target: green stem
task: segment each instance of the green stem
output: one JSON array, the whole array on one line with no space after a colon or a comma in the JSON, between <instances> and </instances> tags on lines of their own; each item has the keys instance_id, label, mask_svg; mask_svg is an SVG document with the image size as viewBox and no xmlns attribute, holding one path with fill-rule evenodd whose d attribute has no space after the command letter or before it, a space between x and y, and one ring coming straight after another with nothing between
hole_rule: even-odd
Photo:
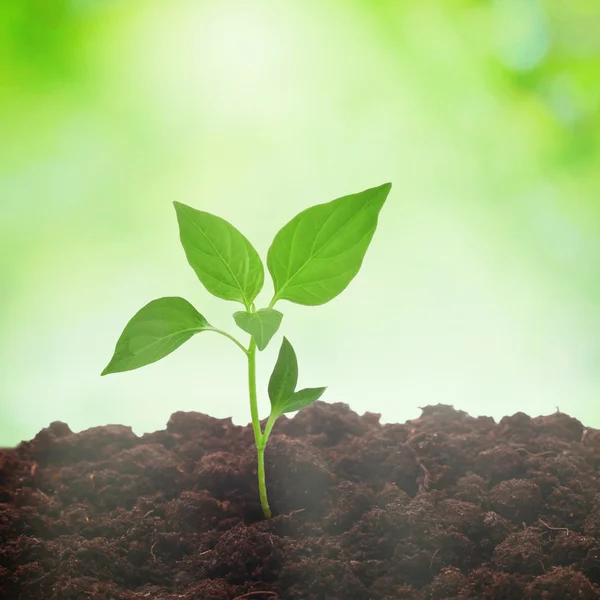
<instances>
[{"instance_id":1,"label":"green stem","mask_svg":"<svg viewBox=\"0 0 600 600\"><path fill-rule=\"evenodd\" d=\"M212 327L209 330L220 334L234 342L244 353L244 354L248 355L248 351L235 337L224 331L220 329Z\"/></svg>"},{"instance_id":2,"label":"green stem","mask_svg":"<svg viewBox=\"0 0 600 600\"><path fill-rule=\"evenodd\" d=\"M258 481L260 501L263 512L266 518L270 518L272 514L268 503L266 487L265 474L264 453L267 441L261 430L258 411L256 383L256 343L253 337L247 350L248 362L248 380L252 423L257 450L258 466Z\"/></svg>"},{"instance_id":3,"label":"green stem","mask_svg":"<svg viewBox=\"0 0 600 600\"><path fill-rule=\"evenodd\" d=\"M263 513L266 518L271 518L272 514L268 501L266 488L265 475L264 453L265 449L264 447L257 447L258 469L259 493Z\"/></svg>"}]
</instances>

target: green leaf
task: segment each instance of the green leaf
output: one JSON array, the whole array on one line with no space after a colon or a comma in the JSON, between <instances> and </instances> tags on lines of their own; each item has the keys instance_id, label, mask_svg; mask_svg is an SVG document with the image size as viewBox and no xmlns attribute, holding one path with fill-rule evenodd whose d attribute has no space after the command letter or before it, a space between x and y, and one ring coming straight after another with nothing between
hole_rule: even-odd
<instances>
[{"instance_id":1,"label":"green leaf","mask_svg":"<svg viewBox=\"0 0 600 600\"><path fill-rule=\"evenodd\" d=\"M255 339L257 347L260 351L264 350L273 336L279 328L284 314L274 309L264 308L255 312L241 311L234 313L234 318L237 325L244 331L250 334Z\"/></svg>"},{"instance_id":2,"label":"green leaf","mask_svg":"<svg viewBox=\"0 0 600 600\"><path fill-rule=\"evenodd\" d=\"M274 283L275 292L272 306L276 300L285 300L304 305L319 305L330 301L345 289L358 272L377 226L378 216L391 188L391 183L383 185L308 208L297 215L277 233L268 252L267 264Z\"/></svg>"},{"instance_id":3,"label":"green leaf","mask_svg":"<svg viewBox=\"0 0 600 600\"><path fill-rule=\"evenodd\" d=\"M198 332L213 329L206 319L185 299L178 297L164 297L150 302L134 315L125 328L117 342L113 357L102 373L104 375L136 369L155 362L171 353Z\"/></svg>"},{"instance_id":4,"label":"green leaf","mask_svg":"<svg viewBox=\"0 0 600 600\"><path fill-rule=\"evenodd\" d=\"M227 221L215 215L194 209L178 202L174 202L180 231L180 238L189 263L202 283L210 293L222 299L240 302L248 309L262 288L264 281L264 270L262 262L258 254L246 237Z\"/></svg>"},{"instance_id":5,"label":"green leaf","mask_svg":"<svg viewBox=\"0 0 600 600\"><path fill-rule=\"evenodd\" d=\"M294 412L306 407L313 403L320 398L325 391L327 387L318 387L316 388L305 388L296 392L278 406L278 414L280 415L285 413Z\"/></svg>"},{"instance_id":6,"label":"green leaf","mask_svg":"<svg viewBox=\"0 0 600 600\"><path fill-rule=\"evenodd\" d=\"M294 392L296 387L298 376L298 368L296 354L290 342L284 337L281 345L276 363L268 384L268 393L272 408L271 412L279 413L279 408Z\"/></svg>"},{"instance_id":7,"label":"green leaf","mask_svg":"<svg viewBox=\"0 0 600 600\"><path fill-rule=\"evenodd\" d=\"M271 404L271 414L277 417L285 413L297 411L311 404L321 397L326 388L322 387L316 388L306 388L295 392L298 376L298 367L296 354L289 341L284 336L277 361L269 382L268 391Z\"/></svg>"}]
</instances>

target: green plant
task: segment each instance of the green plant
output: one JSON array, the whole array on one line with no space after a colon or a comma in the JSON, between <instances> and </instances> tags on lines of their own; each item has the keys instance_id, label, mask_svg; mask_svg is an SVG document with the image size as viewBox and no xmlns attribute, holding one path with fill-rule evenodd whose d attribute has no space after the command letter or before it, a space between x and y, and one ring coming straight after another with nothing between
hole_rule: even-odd
<instances>
[{"instance_id":1,"label":"green plant","mask_svg":"<svg viewBox=\"0 0 600 600\"><path fill-rule=\"evenodd\" d=\"M357 274L377 226L378 216L391 188L390 183L317 205L300 212L277 233L268 251L267 266L274 284L274 295L266 308L256 309L255 301L264 284L264 267L259 255L248 240L233 226L222 218L175 202L181 241L189 263L201 282L210 293L222 299L241 303L245 310L233 313L237 326L251 336L247 347L226 331L212 326L187 300L179 297L166 297L154 300L145 306L129 321L117 342L114 354L101 375L133 370L155 362L169 354L198 332L213 331L231 340L247 357L249 394L252 422L258 458L258 481L261 505L266 518L271 516L265 485L264 451L274 424L282 414L297 411L316 401L325 391L325 387L296 389L298 376L297 358L291 343L284 337L268 386L271 410L263 432L258 415L256 380L256 349L263 351L279 328L284 315L273 307L280 299L303 305L321 305L339 295Z\"/></svg>"}]
</instances>

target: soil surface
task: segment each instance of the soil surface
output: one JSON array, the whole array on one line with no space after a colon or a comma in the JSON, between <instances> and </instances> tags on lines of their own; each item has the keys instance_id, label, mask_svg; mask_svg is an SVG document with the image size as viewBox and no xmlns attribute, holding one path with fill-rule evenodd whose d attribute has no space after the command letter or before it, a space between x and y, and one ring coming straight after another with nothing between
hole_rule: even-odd
<instances>
[{"instance_id":1,"label":"soil surface","mask_svg":"<svg viewBox=\"0 0 600 600\"><path fill-rule=\"evenodd\" d=\"M268 491L275 518L262 519L256 482L256 460L251 429L198 413L174 413L165 430L138 437L126 426L96 427L74 435L65 423L55 422L18 448L0 451L0 597L4 600L232 600L239 597L254 600L536 599L559 600L600 598L600 433L561 412L533 419L520 412L497 423L488 417L473 418L444 404L423 408L421 417L403 424L380 424L378 414L357 415L345 405L318 402L290 419L282 418L275 427L266 452Z\"/></svg>"}]
</instances>

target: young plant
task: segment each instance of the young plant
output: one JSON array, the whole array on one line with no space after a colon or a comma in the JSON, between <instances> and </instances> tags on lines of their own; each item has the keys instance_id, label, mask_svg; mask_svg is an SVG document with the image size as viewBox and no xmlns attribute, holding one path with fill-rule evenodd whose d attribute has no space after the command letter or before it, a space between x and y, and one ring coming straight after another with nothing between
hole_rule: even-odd
<instances>
[{"instance_id":1,"label":"young plant","mask_svg":"<svg viewBox=\"0 0 600 600\"><path fill-rule=\"evenodd\" d=\"M250 335L247 347L229 333L214 326L185 299L178 297L165 297L153 300L133 316L118 339L114 353L102 375L133 370L155 362L171 353L197 333L211 331L224 336L234 343L247 357L250 407L258 460L258 482L261 506L266 517L271 517L266 491L264 457L266 445L275 422L281 415L307 407L321 397L326 387L297 389L298 369L296 354L290 342L284 336L268 386L271 409L264 431L259 421L256 380L256 350L264 350L279 328L284 315L273 307L282 300L309 306L324 304L340 294L357 274L377 226L378 216L392 186L388 183L383 185L317 205L300 212L277 233L267 253L267 264L274 286L273 296L267 307L256 310L255 301L264 284L264 267L259 255L249 241L233 225L219 217L174 201L181 240L188 262L205 288L217 298L241 303L245 309L232 314L237 326Z\"/></svg>"}]
</instances>

